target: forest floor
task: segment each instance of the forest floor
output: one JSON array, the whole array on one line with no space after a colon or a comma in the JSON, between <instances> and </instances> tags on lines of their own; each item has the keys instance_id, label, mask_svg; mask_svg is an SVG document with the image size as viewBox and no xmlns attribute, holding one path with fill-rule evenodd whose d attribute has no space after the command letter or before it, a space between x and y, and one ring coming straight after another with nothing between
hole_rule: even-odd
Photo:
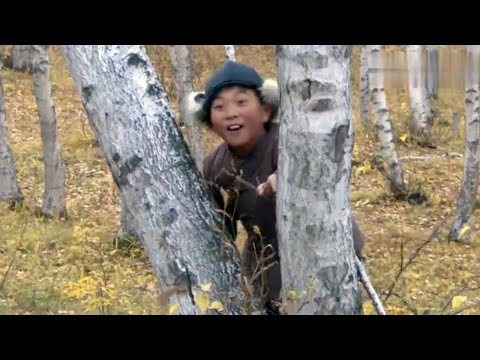
<instances>
[{"instance_id":1,"label":"forest floor","mask_svg":"<svg viewBox=\"0 0 480 360\"><path fill-rule=\"evenodd\" d=\"M0 314L160 314L165 312L159 302L155 277L145 253L139 245L121 246L113 241L119 226L119 199L117 190L102 154L93 144L93 136L80 100L57 48L51 47L51 73L54 101L66 178L66 203L69 220L45 220L34 215L41 205L43 194L43 166L39 122L30 74L2 69L10 143L15 159L18 179L27 207L12 212L6 204L0 204ZM387 88L387 99L399 156L428 156L432 159L403 162L404 177L410 188L419 191L429 199L422 206L395 200L383 175L371 165L378 152L378 145L373 136L362 129L359 118L358 46L353 53L352 68L352 104L356 132L351 187L351 208L367 239L365 250L367 270L382 300L396 283L385 305L388 314L477 314L479 309L480 231L477 211L467 234L468 243L447 241L447 226L455 209L463 173L463 158L442 156L448 152L464 152L464 133L455 139L450 129L453 112L459 113L464 121L464 94L462 88L441 87L438 99L431 102L435 115L435 121L432 131L436 148L420 148L409 141L406 128L410 112L407 87ZM273 46L236 46L237 60L251 64L265 77L275 77L275 54ZM222 46L194 46L194 74L196 87L202 86L210 73L224 58ZM149 53L175 110L176 98L173 88L173 78L167 51L162 47L149 47ZM201 135L207 149L213 148L219 141L204 129ZM370 301L364 294L364 314L376 314ZM387 47L388 53L404 54L403 48ZM402 261L404 266L416 252L415 260L399 274ZM460 58L464 54L458 46L451 51ZM438 228L438 236L431 237L432 232Z\"/></svg>"}]
</instances>

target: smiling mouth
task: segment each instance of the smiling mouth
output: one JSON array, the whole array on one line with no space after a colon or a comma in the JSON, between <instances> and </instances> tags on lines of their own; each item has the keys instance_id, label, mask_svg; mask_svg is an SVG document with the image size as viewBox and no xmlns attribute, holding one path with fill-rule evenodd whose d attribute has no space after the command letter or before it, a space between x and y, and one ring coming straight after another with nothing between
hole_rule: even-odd
<instances>
[{"instance_id":1,"label":"smiling mouth","mask_svg":"<svg viewBox=\"0 0 480 360\"><path fill-rule=\"evenodd\" d=\"M227 130L231 132L235 132L241 130L243 127L243 125L242 125L234 124L236 125L231 125L227 127Z\"/></svg>"}]
</instances>

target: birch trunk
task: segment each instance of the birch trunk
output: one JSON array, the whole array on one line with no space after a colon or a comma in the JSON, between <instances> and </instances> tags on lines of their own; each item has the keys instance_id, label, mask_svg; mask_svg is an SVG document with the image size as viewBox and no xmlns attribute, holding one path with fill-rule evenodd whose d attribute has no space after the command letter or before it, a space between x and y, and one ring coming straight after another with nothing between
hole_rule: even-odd
<instances>
[{"instance_id":1,"label":"birch trunk","mask_svg":"<svg viewBox=\"0 0 480 360\"><path fill-rule=\"evenodd\" d=\"M397 196L402 197L406 195L407 189L403 177L402 171L395 148L393 137L392 127L388 109L384 87L383 62L381 55L381 49L380 45L368 45L368 57L369 77L370 91L373 107L376 117L379 144L381 153L385 164L385 172L390 184L390 190Z\"/></svg>"},{"instance_id":2,"label":"birch trunk","mask_svg":"<svg viewBox=\"0 0 480 360\"><path fill-rule=\"evenodd\" d=\"M277 202L277 210L279 245L283 286L283 301L288 313L295 314L358 314L362 312L355 262L352 234L352 222L349 201L349 190L353 141L353 125L351 121L350 87L350 46L302 45L278 46L277 58L281 108L279 171Z\"/></svg>"},{"instance_id":3,"label":"birch trunk","mask_svg":"<svg viewBox=\"0 0 480 360\"><path fill-rule=\"evenodd\" d=\"M236 61L234 45L223 45L225 46L226 56L227 60L234 61Z\"/></svg>"},{"instance_id":4,"label":"birch trunk","mask_svg":"<svg viewBox=\"0 0 480 360\"><path fill-rule=\"evenodd\" d=\"M32 45L13 45L11 53L12 61L12 68L19 71L31 71L33 68L33 62Z\"/></svg>"},{"instance_id":5,"label":"birch trunk","mask_svg":"<svg viewBox=\"0 0 480 360\"><path fill-rule=\"evenodd\" d=\"M172 45L170 48L171 59L174 70L176 81L176 91L178 95L180 120L179 123L186 125L190 148L192 155L199 170L202 171L203 167L204 153L203 146L201 140L201 136L199 124L192 118L186 117L186 101L188 96L193 90L192 62L191 45Z\"/></svg>"},{"instance_id":6,"label":"birch trunk","mask_svg":"<svg viewBox=\"0 0 480 360\"><path fill-rule=\"evenodd\" d=\"M44 173L45 186L43 202L41 212L45 215L55 217L66 216L65 195L65 179L59 141L57 133L57 124L50 83L50 75L48 45L32 45L33 65L33 82L34 94L40 119L40 123L42 143L45 174Z\"/></svg>"},{"instance_id":7,"label":"birch trunk","mask_svg":"<svg viewBox=\"0 0 480 360\"><path fill-rule=\"evenodd\" d=\"M370 105L369 82L368 53L368 49L366 45L362 45L361 49L360 68L360 109L361 121L363 128L369 131L372 130L372 122L370 118Z\"/></svg>"},{"instance_id":8,"label":"birch trunk","mask_svg":"<svg viewBox=\"0 0 480 360\"><path fill-rule=\"evenodd\" d=\"M469 45L467 48L467 62L465 80L466 127L465 125L466 139L464 170L464 174L455 216L450 235L451 238L457 240L463 240L467 231L467 227L475 207L479 178L479 161L478 157L480 129L479 122L480 111L479 94L480 58L480 45Z\"/></svg>"},{"instance_id":9,"label":"birch trunk","mask_svg":"<svg viewBox=\"0 0 480 360\"><path fill-rule=\"evenodd\" d=\"M243 295L240 286L241 268L239 254L232 241L222 231L221 219L214 211L205 190L206 186L189 153L188 148L176 124L165 92L157 77L144 47L139 45L118 45L78 46L66 45L61 47L74 80L80 93L91 124L107 159L125 205L133 216L133 223L156 273L164 300L176 314L199 314L205 311L212 314L218 311L205 309L207 295L209 304L218 300L223 306L225 314L245 314Z\"/></svg>"},{"instance_id":10,"label":"birch trunk","mask_svg":"<svg viewBox=\"0 0 480 360\"><path fill-rule=\"evenodd\" d=\"M23 196L19 188L16 173L16 168L9 144L5 105L1 69L0 65L0 201L7 201L13 203L21 203L23 200Z\"/></svg>"},{"instance_id":11,"label":"birch trunk","mask_svg":"<svg viewBox=\"0 0 480 360\"><path fill-rule=\"evenodd\" d=\"M410 131L412 138L419 144L425 146L431 145L428 121L431 115L427 102L424 78L423 72L422 49L421 45L407 45L408 76L409 82L409 91L411 112L410 125Z\"/></svg>"},{"instance_id":12,"label":"birch trunk","mask_svg":"<svg viewBox=\"0 0 480 360\"><path fill-rule=\"evenodd\" d=\"M436 99L438 94L439 80L439 56L438 45L428 45L427 48L428 61L427 72L427 79L426 83L427 87L427 97Z\"/></svg>"},{"instance_id":13,"label":"birch trunk","mask_svg":"<svg viewBox=\"0 0 480 360\"><path fill-rule=\"evenodd\" d=\"M452 134L454 138L458 138L460 135L460 122L461 118L459 113L453 113L452 118L452 124L451 128L452 130Z\"/></svg>"}]
</instances>

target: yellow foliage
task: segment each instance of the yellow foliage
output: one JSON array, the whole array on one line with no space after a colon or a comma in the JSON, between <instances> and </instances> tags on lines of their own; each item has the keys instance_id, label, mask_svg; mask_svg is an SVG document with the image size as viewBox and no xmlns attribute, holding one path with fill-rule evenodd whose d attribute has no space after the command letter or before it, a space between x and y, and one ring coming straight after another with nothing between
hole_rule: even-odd
<instances>
[{"instance_id":1,"label":"yellow foliage","mask_svg":"<svg viewBox=\"0 0 480 360\"><path fill-rule=\"evenodd\" d=\"M207 294L199 294L195 297L195 301L200 310L202 314L204 314L208 308L209 295Z\"/></svg>"},{"instance_id":2,"label":"yellow foliage","mask_svg":"<svg viewBox=\"0 0 480 360\"><path fill-rule=\"evenodd\" d=\"M287 296L288 299L294 301L296 301L298 298L299 297L297 292L293 290L289 290L291 291L288 291Z\"/></svg>"},{"instance_id":3,"label":"yellow foliage","mask_svg":"<svg viewBox=\"0 0 480 360\"><path fill-rule=\"evenodd\" d=\"M470 228L470 226L466 225L464 226L463 226L459 233L458 238L462 237Z\"/></svg>"},{"instance_id":4,"label":"yellow foliage","mask_svg":"<svg viewBox=\"0 0 480 360\"><path fill-rule=\"evenodd\" d=\"M170 314L170 315L174 313L180 308L180 304L178 303L175 304L169 307L168 313Z\"/></svg>"},{"instance_id":5,"label":"yellow foliage","mask_svg":"<svg viewBox=\"0 0 480 360\"><path fill-rule=\"evenodd\" d=\"M406 314L405 309L399 307L394 305L389 304L388 306L387 304L385 311L388 313L386 314L395 315L399 315Z\"/></svg>"},{"instance_id":6,"label":"yellow foliage","mask_svg":"<svg viewBox=\"0 0 480 360\"><path fill-rule=\"evenodd\" d=\"M363 303L363 313L366 315L375 315L376 313L375 309L373 305L370 301Z\"/></svg>"},{"instance_id":7,"label":"yellow foliage","mask_svg":"<svg viewBox=\"0 0 480 360\"><path fill-rule=\"evenodd\" d=\"M372 165L369 160L365 160L361 166L356 166L355 169L355 176L363 175L367 173L368 171L373 169Z\"/></svg>"},{"instance_id":8,"label":"yellow foliage","mask_svg":"<svg viewBox=\"0 0 480 360\"><path fill-rule=\"evenodd\" d=\"M451 306L452 304L452 309L456 309L460 307L467 299L467 297L465 296L456 296L452 299Z\"/></svg>"},{"instance_id":9,"label":"yellow foliage","mask_svg":"<svg viewBox=\"0 0 480 360\"><path fill-rule=\"evenodd\" d=\"M222 303L218 301L213 301L208 307L209 309L216 310L220 311L220 312L224 310L224 307Z\"/></svg>"},{"instance_id":10,"label":"yellow foliage","mask_svg":"<svg viewBox=\"0 0 480 360\"><path fill-rule=\"evenodd\" d=\"M97 287L97 283L91 276L87 276L76 282L69 282L63 291L63 294L70 298L79 299L83 298L88 295L93 294Z\"/></svg>"},{"instance_id":11,"label":"yellow foliage","mask_svg":"<svg viewBox=\"0 0 480 360\"><path fill-rule=\"evenodd\" d=\"M405 133L403 134L398 138L403 142L405 142L409 139L409 135L407 133Z\"/></svg>"},{"instance_id":12,"label":"yellow foliage","mask_svg":"<svg viewBox=\"0 0 480 360\"><path fill-rule=\"evenodd\" d=\"M201 285L201 289L206 292L209 292L211 289L212 283L206 283L208 284Z\"/></svg>"}]
</instances>

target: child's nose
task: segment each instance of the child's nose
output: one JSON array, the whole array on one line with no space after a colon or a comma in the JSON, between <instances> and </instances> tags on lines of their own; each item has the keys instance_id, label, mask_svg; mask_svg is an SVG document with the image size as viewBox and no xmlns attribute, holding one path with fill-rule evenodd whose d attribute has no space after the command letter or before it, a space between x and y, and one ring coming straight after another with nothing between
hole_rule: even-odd
<instances>
[{"instance_id":1,"label":"child's nose","mask_svg":"<svg viewBox=\"0 0 480 360\"><path fill-rule=\"evenodd\" d=\"M226 107L226 118L229 119L233 119L237 117L238 115L238 111L235 105L230 105Z\"/></svg>"}]
</instances>

